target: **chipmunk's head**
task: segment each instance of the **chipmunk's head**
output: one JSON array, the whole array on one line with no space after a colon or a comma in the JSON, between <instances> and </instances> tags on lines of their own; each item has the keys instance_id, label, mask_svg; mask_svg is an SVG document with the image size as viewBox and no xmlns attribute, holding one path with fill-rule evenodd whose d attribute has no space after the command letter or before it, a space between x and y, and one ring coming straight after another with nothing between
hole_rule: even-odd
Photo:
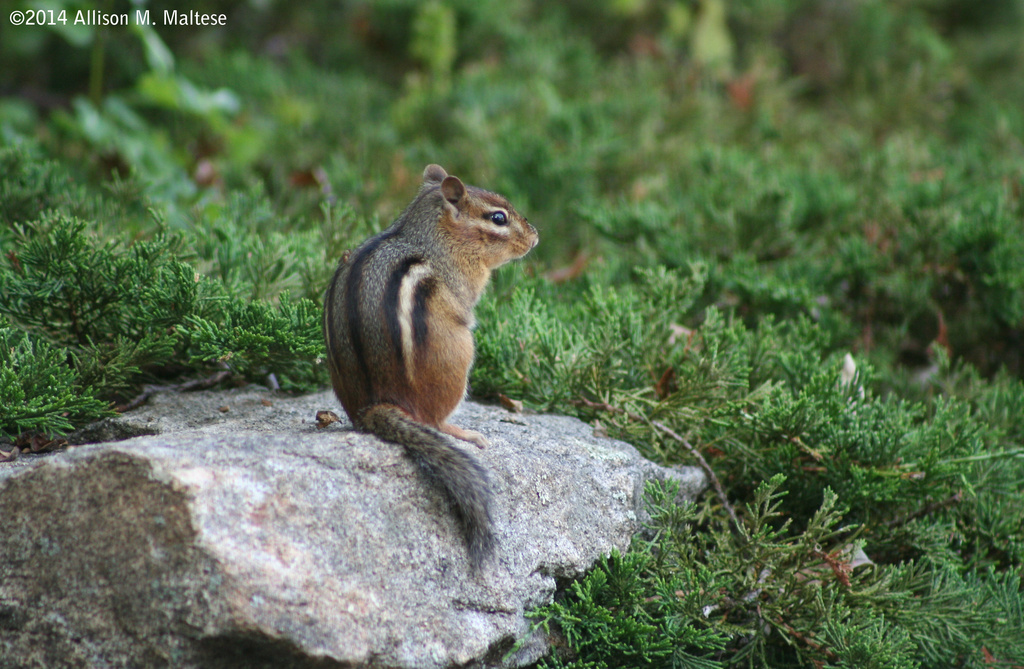
<instances>
[{"instance_id":1,"label":"chipmunk's head","mask_svg":"<svg viewBox=\"0 0 1024 669\"><path fill-rule=\"evenodd\" d=\"M461 255L478 259L490 270L512 260L522 257L538 243L538 233L525 217L521 216L506 198L498 194L472 186L466 186L459 178L449 175L441 166L432 164L427 166L423 174L423 190L437 188L440 195L442 208L439 224L442 231L453 241Z\"/></svg>"}]
</instances>

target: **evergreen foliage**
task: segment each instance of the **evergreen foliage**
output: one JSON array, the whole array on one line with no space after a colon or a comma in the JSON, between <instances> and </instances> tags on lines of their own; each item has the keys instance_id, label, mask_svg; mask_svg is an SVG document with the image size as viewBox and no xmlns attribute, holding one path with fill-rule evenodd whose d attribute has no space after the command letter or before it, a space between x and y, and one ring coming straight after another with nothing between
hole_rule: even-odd
<instances>
[{"instance_id":1,"label":"evergreen foliage","mask_svg":"<svg viewBox=\"0 0 1024 669\"><path fill-rule=\"evenodd\" d=\"M81 185L75 186L69 175L57 162L35 155L24 149L2 149L0 153L0 174L5 176L0 182L0 224L5 224L0 230L0 240L7 241L10 233L6 226L13 223L33 220L45 211L58 209L73 214L86 202L85 190Z\"/></svg>"},{"instance_id":2,"label":"evergreen foliage","mask_svg":"<svg viewBox=\"0 0 1024 669\"><path fill-rule=\"evenodd\" d=\"M85 423L111 414L106 404L92 387L83 385L77 375L68 372L65 353L42 340L36 340L25 332L8 327L0 327L0 439L10 439L24 432L34 432L44 425L49 432L59 433Z\"/></svg>"},{"instance_id":3,"label":"evergreen foliage","mask_svg":"<svg viewBox=\"0 0 1024 669\"><path fill-rule=\"evenodd\" d=\"M287 293L278 294L273 288L293 284L296 270L278 255L268 264L268 253L252 254L253 242L237 242L250 253L235 251L232 242L240 236L234 217L239 208L227 208L231 223L214 213L205 212L211 221L203 239L196 233L169 233L159 228L147 238L128 243L104 240L94 232L103 227L66 213L70 210L125 216L130 208L97 194L80 193L74 207L60 204L70 173L51 162L34 162L25 148L0 149L0 160L11 170L0 177L0 189L13 195L4 211L5 256L0 267L0 317L6 318L12 347L4 364L4 401L0 406L0 431L9 439L24 433L63 434L86 422L111 414L112 401L128 399L145 383L193 369L226 368L243 379L265 381L271 373L283 389L315 389L325 383L318 307L306 298L292 303ZM203 275L194 264L196 252L213 247L224 253ZM219 246L199 243L220 234L225 242ZM39 202L54 207L40 212L26 206ZM264 300L248 301L256 296L273 298L276 304ZM128 188L129 205L136 195ZM222 235L226 227L236 235Z\"/></svg>"},{"instance_id":4,"label":"evergreen foliage","mask_svg":"<svg viewBox=\"0 0 1024 669\"><path fill-rule=\"evenodd\" d=\"M189 316L180 330L191 339L194 361L223 363L247 378L261 379L271 373L275 374L280 387L287 390L299 390L314 387L324 382L323 368L320 364L324 355L320 306L306 299L293 304L285 295L277 306L259 302L244 302L232 301L215 322L198 316Z\"/></svg>"},{"instance_id":5,"label":"evergreen foliage","mask_svg":"<svg viewBox=\"0 0 1024 669\"><path fill-rule=\"evenodd\" d=\"M573 650L570 658L550 658L542 667L724 667L739 666L918 667L985 666L980 646L998 657L1022 657L1024 643L1019 632L1024 621L1019 573L974 572L966 579L953 567L932 568L926 561L896 565L865 564L851 567L851 555L860 554L864 544L857 527L845 524L836 493L825 487L821 504L800 533L794 533L783 509L785 475L778 475L757 488L739 526L731 527L707 505L675 504L676 486L648 486L649 538L637 537L629 554L612 554L573 586L565 599L535 611L535 625L560 630Z\"/></svg>"},{"instance_id":6,"label":"evergreen foliage","mask_svg":"<svg viewBox=\"0 0 1024 669\"><path fill-rule=\"evenodd\" d=\"M637 282L624 289L595 289L542 302L535 295L542 285L517 288L508 303L483 307L490 327L480 335L480 358L473 376L476 389L504 387L540 407L578 414L663 462L690 462L693 447L707 455L734 500L751 500L735 537L724 509L714 500L702 513L695 535L681 529L676 541L692 542L717 526L716 543L706 553L750 565L771 564L770 571L796 578L813 558L844 569L854 545L878 562L870 582L845 593L843 601L817 600L805 591L765 623L774 633L718 624L714 629L728 633L734 653L724 667L749 657L757 666L786 666L793 662L839 661L848 651L847 667L870 650L903 666L960 666L977 660L981 645L1016 658L1022 651L1011 614L1020 608L1019 575L1024 546L1024 448L1006 429L1006 412L989 409L993 396L977 402L940 396L926 403L873 393L873 371L863 363L859 372L844 375L841 355L821 327L804 318L778 323L766 318L753 329L711 307L696 330L678 326L703 288L701 268L689 272L641 272ZM1016 596L978 617L958 615L957 610L996 599L977 594L977 588L1001 588L997 579L1018 573ZM780 529L766 506L765 489L756 484L786 476L785 522ZM579 650L590 644L624 658L622 635L600 627L570 645ZM570 639L596 617L556 607L547 612ZM1005 378L997 385L980 384L1004 406L1018 406L1024 383ZM647 573L650 578L675 578L684 567L661 561ZM608 594L580 589L572 600L587 610ZM639 599L656 597L660 586L623 585ZM754 582L730 584L725 599L756 590ZM651 633L631 635L630 652L645 650ZM821 529L843 521L846 545ZM812 604L818 607L814 623L791 619ZM838 645L827 652L811 653L823 635ZM710 580L683 590L719 591L720 583ZM714 564L711 573L742 573L741 566ZM635 545L634 553L658 555L662 547ZM944 358L936 381L956 375ZM914 652L907 651L906 629L914 630ZM774 561L781 550L802 562ZM969 585L960 576L965 570L981 579ZM765 555L752 556L747 546L764 547ZM980 643L982 631L1003 630ZM623 607L604 615L619 621Z\"/></svg>"}]
</instances>

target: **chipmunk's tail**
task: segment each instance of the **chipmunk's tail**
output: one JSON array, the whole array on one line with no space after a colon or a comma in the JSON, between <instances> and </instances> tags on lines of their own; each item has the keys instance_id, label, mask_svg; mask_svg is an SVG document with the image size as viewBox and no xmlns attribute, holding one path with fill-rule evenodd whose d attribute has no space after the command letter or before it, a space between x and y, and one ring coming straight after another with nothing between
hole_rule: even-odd
<instances>
[{"instance_id":1,"label":"chipmunk's tail","mask_svg":"<svg viewBox=\"0 0 1024 669\"><path fill-rule=\"evenodd\" d=\"M380 438L403 445L429 476L441 485L454 505L466 539L472 568L478 570L493 551L495 543L490 512L491 491L486 471L473 456L454 445L451 439L436 429L416 421L397 405L381 404L367 408L362 417L363 427Z\"/></svg>"}]
</instances>

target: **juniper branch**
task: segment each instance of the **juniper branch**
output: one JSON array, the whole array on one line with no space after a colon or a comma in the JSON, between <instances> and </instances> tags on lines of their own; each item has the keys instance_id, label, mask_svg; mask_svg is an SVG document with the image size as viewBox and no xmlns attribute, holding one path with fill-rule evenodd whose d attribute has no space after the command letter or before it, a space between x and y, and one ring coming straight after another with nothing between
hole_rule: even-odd
<instances>
[{"instance_id":1,"label":"juniper branch","mask_svg":"<svg viewBox=\"0 0 1024 669\"><path fill-rule=\"evenodd\" d=\"M720 481L708 462L698 450L683 437L660 421L651 421L652 425L671 438L679 442L693 455L709 478L723 507L727 512L737 528L741 525L737 515L728 498ZM611 413L624 415L633 422L645 422L642 417L619 407L606 403L599 403L583 398L571 401L572 404L600 410Z\"/></svg>"},{"instance_id":2,"label":"juniper branch","mask_svg":"<svg viewBox=\"0 0 1024 669\"><path fill-rule=\"evenodd\" d=\"M937 511L959 504L963 499L963 495L962 491L958 491L946 499L931 503L914 512L898 518L893 519L887 522L886 526L891 528L900 527L916 519L928 516Z\"/></svg>"},{"instance_id":3,"label":"juniper branch","mask_svg":"<svg viewBox=\"0 0 1024 669\"><path fill-rule=\"evenodd\" d=\"M693 455L708 476L723 506L729 515L736 527L740 528L740 522L732 506L729 501L722 485L720 481L709 464L700 452L683 437L670 428L659 421L652 421L652 425L680 443Z\"/></svg>"}]
</instances>

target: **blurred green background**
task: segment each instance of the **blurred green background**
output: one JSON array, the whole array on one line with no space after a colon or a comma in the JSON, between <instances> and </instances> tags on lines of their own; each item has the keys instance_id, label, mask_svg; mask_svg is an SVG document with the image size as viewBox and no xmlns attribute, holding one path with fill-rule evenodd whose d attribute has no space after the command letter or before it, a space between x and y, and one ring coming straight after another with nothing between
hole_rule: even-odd
<instances>
[{"instance_id":1,"label":"blurred green background","mask_svg":"<svg viewBox=\"0 0 1024 669\"><path fill-rule=\"evenodd\" d=\"M886 349L884 355L911 366L927 364L927 348L935 338L988 373L1004 365L1019 375L1024 296L1021 235L1024 15L1021 1L131 2L123 1L4 3L11 7L66 11L67 25L14 27L0 22L0 136L6 145L27 141L71 167L80 181L135 188L143 208L154 202L171 229L208 223L240 196L247 219L238 223L241 236L289 232L289 245L323 234L326 205L369 227L306 240L305 250L327 248L327 259L396 215L414 192L422 166L435 161L469 181L508 195L544 235L531 261L536 271L606 272L613 280L636 266L682 267L694 260L709 261L712 290L705 301L725 300L742 313L789 315L834 306L848 321L844 339L857 350ZM301 272L279 272L276 285L255 291L275 295L283 286L314 299L322 289L332 260ZM153 16L154 26L92 27L72 24L79 9ZM225 15L225 27L162 26L165 10ZM121 218L115 227L129 234L144 234L149 223L145 216Z\"/></svg>"}]
</instances>

